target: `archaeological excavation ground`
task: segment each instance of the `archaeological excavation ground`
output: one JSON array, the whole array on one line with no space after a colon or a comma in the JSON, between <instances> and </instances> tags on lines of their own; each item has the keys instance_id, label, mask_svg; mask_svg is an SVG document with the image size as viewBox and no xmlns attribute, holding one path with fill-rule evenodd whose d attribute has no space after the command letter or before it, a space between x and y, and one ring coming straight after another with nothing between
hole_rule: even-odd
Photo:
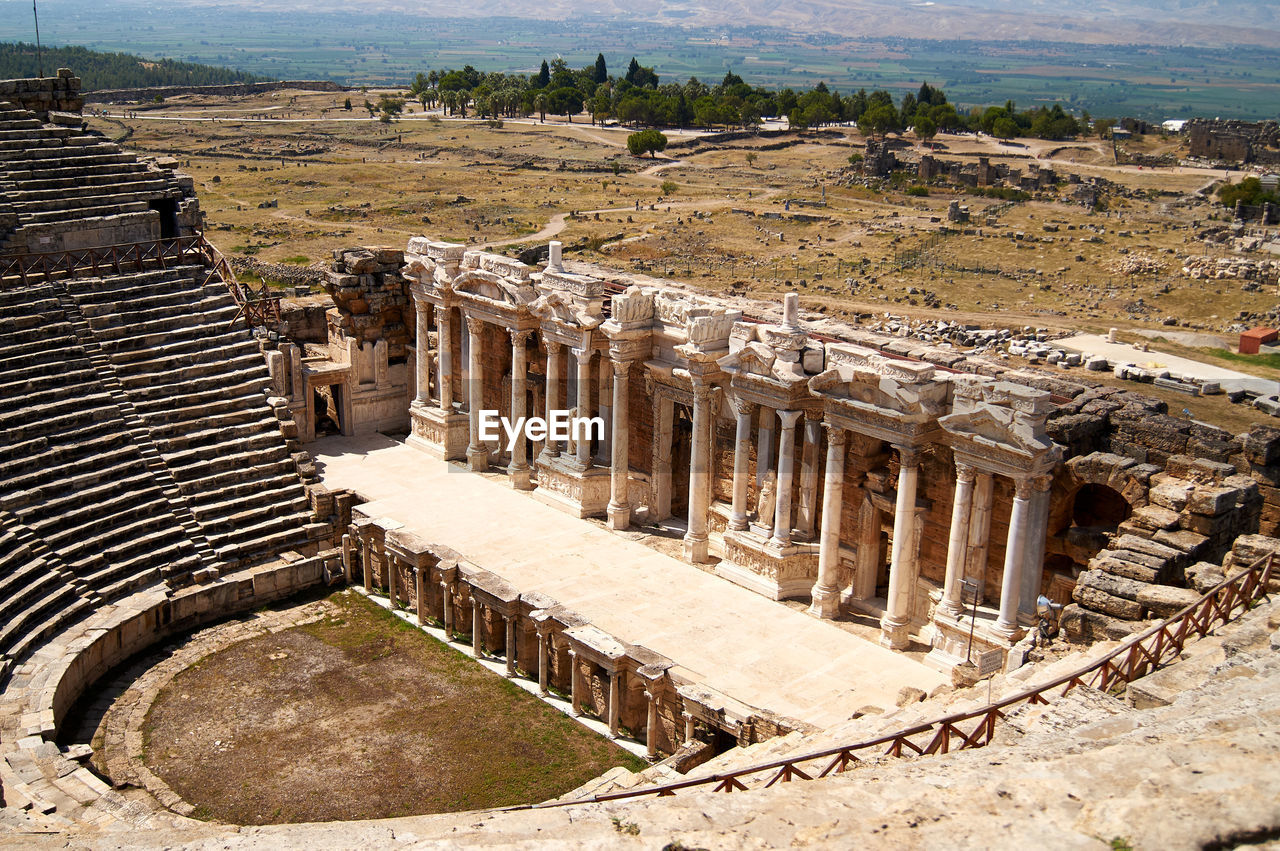
<instances>
[{"instance_id":1,"label":"archaeological excavation ground","mask_svg":"<svg viewBox=\"0 0 1280 851\"><path fill-rule=\"evenodd\" d=\"M1193 335L1264 320L1278 284L1255 254L1275 236L1274 208L1238 209L1239 221L1189 223L1210 205L1192 190L1214 178L1194 168L1088 164L1076 174L1061 150L1008 163L957 138L930 152L835 134L789 139L752 157L695 136L654 164L601 153L616 130L513 128L423 118L409 133L452 137L416 151L388 133L356 163L350 138L309 160L304 135L210 124L160 153L136 154L87 126L77 77L0 82L0 677L0 843L82 847L533 843L705 847L790 845L1220 847L1276 838L1280 660L1280 428L1270 425L1276 368L1199 352ZM145 147L197 119L172 106L122 127ZM564 435L514 425L564 418L591 425ZM1240 257L1222 266L1199 242L1219 239ZM957 188L1025 192L1016 203ZM906 194L904 168L929 192Z\"/></svg>"}]
</instances>

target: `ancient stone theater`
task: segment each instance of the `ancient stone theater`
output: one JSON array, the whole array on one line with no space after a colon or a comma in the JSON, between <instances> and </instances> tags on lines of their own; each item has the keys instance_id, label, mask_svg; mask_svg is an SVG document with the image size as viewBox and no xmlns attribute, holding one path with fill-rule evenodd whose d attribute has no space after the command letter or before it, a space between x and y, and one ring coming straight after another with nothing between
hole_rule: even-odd
<instances>
[{"instance_id":1,"label":"ancient stone theater","mask_svg":"<svg viewBox=\"0 0 1280 851\"><path fill-rule=\"evenodd\" d=\"M873 332L804 311L794 293L774 303L712 298L680 283L625 274L567 259L555 241L532 263L422 236L402 246L346 248L331 258L324 326L301 331L273 292L240 284L206 236L192 180L172 160L139 157L84 129L78 80L65 71L54 78L0 82L0 757L5 830L95 842L181 841L390 842L409 836L482 841L475 815L416 821L388 836L373 822L250 835L202 822L156 777L101 777L66 734L74 709L108 672L150 647L317 587L349 585L648 759L649 770L610 775L567 799L482 817L507 840L622 841L632 825L647 839L698 836L682 801L731 817L705 795L760 788L732 801L757 813L887 808L853 780L875 770L888 790L905 756L936 793L951 765L981 797L984 769L962 751L1018 753L1012 728L1046 759L1073 760L1068 730L1090 719L1171 710L1186 690L1216 713L1253 674L1213 679L1223 660L1193 668L1196 640L1211 642L1266 597L1280 516L1280 430L1262 426L1240 435L1170 414L1162 401L1089 381L1082 370L1019 368L957 348ZM571 434L491 426L568 418L595 425ZM1144 720L1090 734L1115 746ZM1227 655L1264 670L1247 641ZM1008 785L1063 798L1016 776Z\"/></svg>"}]
</instances>

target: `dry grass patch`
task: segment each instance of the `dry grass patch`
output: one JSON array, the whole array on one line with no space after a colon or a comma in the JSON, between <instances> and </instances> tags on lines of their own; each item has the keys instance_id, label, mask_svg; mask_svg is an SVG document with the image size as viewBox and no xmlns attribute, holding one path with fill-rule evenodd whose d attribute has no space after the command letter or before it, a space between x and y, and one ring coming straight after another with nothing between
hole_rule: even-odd
<instances>
[{"instance_id":1,"label":"dry grass patch","mask_svg":"<svg viewBox=\"0 0 1280 851\"><path fill-rule=\"evenodd\" d=\"M207 818L243 825L375 818L487 808L555 798L618 764L637 771L645 763L464 656L351 592L330 597L341 613L317 623L242 642L205 659L176 677L160 694L149 713L145 729L147 766Z\"/></svg>"}]
</instances>

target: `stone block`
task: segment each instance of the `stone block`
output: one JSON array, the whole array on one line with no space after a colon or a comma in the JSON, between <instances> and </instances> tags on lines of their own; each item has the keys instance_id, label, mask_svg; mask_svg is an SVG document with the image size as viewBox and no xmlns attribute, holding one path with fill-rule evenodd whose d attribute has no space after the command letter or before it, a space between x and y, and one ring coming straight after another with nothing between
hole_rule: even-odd
<instances>
[{"instance_id":1,"label":"stone block","mask_svg":"<svg viewBox=\"0 0 1280 851\"><path fill-rule=\"evenodd\" d=\"M1280 556L1280 539L1258 535L1245 535L1236 539L1232 548L1232 552L1234 563L1240 565L1248 565L1269 554Z\"/></svg>"},{"instance_id":2,"label":"stone block","mask_svg":"<svg viewBox=\"0 0 1280 851\"><path fill-rule=\"evenodd\" d=\"M1115 575L1132 579L1141 582L1151 583L1158 582L1162 574L1161 570L1156 569L1100 553L1090 563L1091 568L1102 570Z\"/></svg>"},{"instance_id":3,"label":"stone block","mask_svg":"<svg viewBox=\"0 0 1280 851\"><path fill-rule=\"evenodd\" d=\"M1152 504L1180 513L1186 506L1195 488L1193 483L1177 479L1172 479L1163 482L1152 488L1149 494L1149 499Z\"/></svg>"},{"instance_id":4,"label":"stone block","mask_svg":"<svg viewBox=\"0 0 1280 851\"><path fill-rule=\"evenodd\" d=\"M1073 599L1083 607L1114 617L1129 620L1137 620L1143 617L1143 607L1135 601L1124 599L1085 585L1078 584L1073 592Z\"/></svg>"},{"instance_id":5,"label":"stone block","mask_svg":"<svg viewBox=\"0 0 1280 851\"><path fill-rule=\"evenodd\" d=\"M1232 488L1202 488L1196 489L1192 495L1188 504L1188 508L1192 513L1208 516L1219 516L1235 507L1238 491Z\"/></svg>"},{"instance_id":6,"label":"stone block","mask_svg":"<svg viewBox=\"0 0 1280 851\"><path fill-rule=\"evenodd\" d=\"M1189 530L1157 531L1154 541L1179 551L1191 559L1198 558L1203 551L1208 541L1206 536Z\"/></svg>"},{"instance_id":7,"label":"stone block","mask_svg":"<svg viewBox=\"0 0 1280 851\"><path fill-rule=\"evenodd\" d=\"M1140 553L1154 558L1161 562L1175 559L1182 555L1180 551L1168 545L1145 538L1131 535L1121 535L1116 542L1116 549ZM1149 563L1144 560L1140 560L1141 563Z\"/></svg>"},{"instance_id":8,"label":"stone block","mask_svg":"<svg viewBox=\"0 0 1280 851\"><path fill-rule=\"evenodd\" d=\"M1197 591L1187 588L1180 588L1164 585L1145 585L1138 593L1137 602L1150 611L1153 616L1161 618L1166 618L1175 614L1190 604L1198 600L1200 595Z\"/></svg>"},{"instance_id":9,"label":"stone block","mask_svg":"<svg viewBox=\"0 0 1280 851\"><path fill-rule=\"evenodd\" d=\"M1161 530L1172 530L1177 528L1180 520L1178 513L1157 505L1146 505L1134 510L1127 522L1135 527L1153 532Z\"/></svg>"},{"instance_id":10,"label":"stone block","mask_svg":"<svg viewBox=\"0 0 1280 851\"><path fill-rule=\"evenodd\" d=\"M1138 630L1142 624L1116 619L1073 603L1064 607L1060 616L1060 626L1071 641L1088 642L1104 640L1123 640Z\"/></svg>"},{"instance_id":11,"label":"stone block","mask_svg":"<svg viewBox=\"0 0 1280 851\"><path fill-rule=\"evenodd\" d=\"M1077 581L1077 589L1082 585L1095 590L1100 591L1115 597L1133 601L1137 601L1142 590L1151 586L1145 583L1106 572L1102 570L1095 569L1082 572Z\"/></svg>"},{"instance_id":12,"label":"stone block","mask_svg":"<svg viewBox=\"0 0 1280 851\"><path fill-rule=\"evenodd\" d=\"M1200 594L1206 593L1225 579L1225 573L1220 565L1201 561L1186 569L1185 574L1186 581Z\"/></svg>"},{"instance_id":13,"label":"stone block","mask_svg":"<svg viewBox=\"0 0 1280 851\"><path fill-rule=\"evenodd\" d=\"M1243 436L1243 450L1246 457L1252 464L1267 466L1280 464L1280 429L1272 426L1262 425L1255 425L1248 433Z\"/></svg>"}]
</instances>

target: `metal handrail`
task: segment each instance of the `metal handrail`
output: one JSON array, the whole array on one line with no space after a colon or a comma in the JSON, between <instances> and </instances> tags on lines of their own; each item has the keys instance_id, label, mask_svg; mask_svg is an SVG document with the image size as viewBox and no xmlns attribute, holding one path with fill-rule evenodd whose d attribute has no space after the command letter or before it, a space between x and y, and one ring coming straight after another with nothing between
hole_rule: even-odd
<instances>
[{"instance_id":1,"label":"metal handrail","mask_svg":"<svg viewBox=\"0 0 1280 851\"><path fill-rule=\"evenodd\" d=\"M875 756L929 755L985 746L992 741L997 724L1006 718L1006 710L1020 704L1048 704L1052 691L1061 688L1061 696L1080 686L1109 691L1135 680L1179 655L1192 633L1202 638L1214 627L1232 620L1238 607L1246 610L1265 594L1274 569L1275 554L1268 554L1233 576L1224 580L1181 611L1131 638L1107 654L1070 673L975 710L949 715L864 741L834 747L714 775L566 801L554 801L511 809L544 808L654 796L672 796L678 791L710 786L717 792L747 790L742 778L773 772L765 787L795 779L808 780L846 771L850 764L862 761L855 753L875 749ZM821 771L800 769L800 764L827 759ZM927 742L911 740L926 733L934 733ZM960 725L977 720L967 731Z\"/></svg>"},{"instance_id":2,"label":"metal handrail","mask_svg":"<svg viewBox=\"0 0 1280 851\"><path fill-rule=\"evenodd\" d=\"M0 283L16 278L24 285L52 280L56 277L71 277L88 275L121 274L153 267L162 269L193 262L209 269L205 285L221 280L239 308L231 324L243 317L250 328L256 325L278 326L282 320L280 297L273 294L264 283L257 292L238 281L227 259L206 238L201 231L191 235L63 251L0 256Z\"/></svg>"}]
</instances>

